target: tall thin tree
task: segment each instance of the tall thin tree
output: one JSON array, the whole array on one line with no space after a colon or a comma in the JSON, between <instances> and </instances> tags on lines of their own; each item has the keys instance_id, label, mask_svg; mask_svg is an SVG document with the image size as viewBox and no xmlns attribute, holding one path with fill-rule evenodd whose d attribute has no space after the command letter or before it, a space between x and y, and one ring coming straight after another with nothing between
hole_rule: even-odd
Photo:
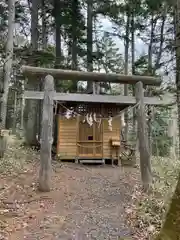
<instances>
[{"instance_id":1,"label":"tall thin tree","mask_svg":"<svg viewBox=\"0 0 180 240\"><path fill-rule=\"evenodd\" d=\"M47 47L48 40L47 25L47 19L46 6L46 2L45 0L41 0L41 4L42 16L42 45L43 49L46 49Z\"/></svg>"},{"instance_id":2,"label":"tall thin tree","mask_svg":"<svg viewBox=\"0 0 180 240\"><path fill-rule=\"evenodd\" d=\"M92 56L93 48L93 0L87 0L87 71L92 72L93 70L93 54ZM87 87L87 91L90 92L91 92L93 87L93 83L92 82L88 82Z\"/></svg>"},{"instance_id":3,"label":"tall thin tree","mask_svg":"<svg viewBox=\"0 0 180 240\"><path fill-rule=\"evenodd\" d=\"M9 89L9 84L11 80L12 67L13 59L13 42L14 32L15 14L15 0L8 0L8 34L6 48L6 54L4 66L3 72L4 70L4 84L3 88L4 92L2 97L1 110L1 127L4 128L6 127L7 106L7 105Z\"/></svg>"},{"instance_id":4,"label":"tall thin tree","mask_svg":"<svg viewBox=\"0 0 180 240\"><path fill-rule=\"evenodd\" d=\"M130 38L129 40L130 34L130 15L129 10L127 10L127 14L126 29L124 44L125 46L125 63L124 74L126 75L128 74L129 66L129 52ZM126 142L128 139L128 114L129 113L125 112L125 119L126 123L125 130L125 137L124 135ZM128 86L126 83L124 86L124 95L127 96L128 94Z\"/></svg>"},{"instance_id":5,"label":"tall thin tree","mask_svg":"<svg viewBox=\"0 0 180 240\"><path fill-rule=\"evenodd\" d=\"M55 67L58 68L61 64L61 24L62 26L61 19L61 4L60 0L54 0L54 9L55 25L55 29L56 45L56 62Z\"/></svg>"},{"instance_id":6,"label":"tall thin tree","mask_svg":"<svg viewBox=\"0 0 180 240\"><path fill-rule=\"evenodd\" d=\"M77 23L78 25L77 20L78 15L77 17L78 4L78 0L72 0L72 69L77 69Z\"/></svg>"},{"instance_id":7,"label":"tall thin tree","mask_svg":"<svg viewBox=\"0 0 180 240\"><path fill-rule=\"evenodd\" d=\"M38 113L37 115L38 109L38 101L36 100L28 100L30 101L26 101L26 104L24 112L24 123L25 133L26 143L29 145L36 145L37 141L36 135L38 131ZM31 13L31 39L32 51L35 52L38 50L39 31L38 30L38 18L39 2L36 0L32 0ZM34 81L34 79L28 79L27 86L25 87L29 90L34 90L38 88L38 81ZM37 61L33 53L31 61L36 65Z\"/></svg>"},{"instance_id":8,"label":"tall thin tree","mask_svg":"<svg viewBox=\"0 0 180 240\"><path fill-rule=\"evenodd\" d=\"M135 69L135 17L134 8L136 7L131 7L133 8L131 12L131 60L132 70L132 74L134 75L136 74ZM133 132L135 136L136 130L136 121L135 117L136 113L136 109L133 109ZM133 95L135 95L135 88L133 85Z\"/></svg>"}]
</instances>

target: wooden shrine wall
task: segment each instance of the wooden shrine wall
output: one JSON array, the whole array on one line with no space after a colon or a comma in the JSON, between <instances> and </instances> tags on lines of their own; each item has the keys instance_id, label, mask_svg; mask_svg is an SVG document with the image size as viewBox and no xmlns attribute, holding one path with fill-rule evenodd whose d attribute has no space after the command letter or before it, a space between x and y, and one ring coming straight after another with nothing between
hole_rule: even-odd
<instances>
[{"instance_id":1,"label":"wooden shrine wall","mask_svg":"<svg viewBox=\"0 0 180 240\"><path fill-rule=\"evenodd\" d=\"M62 159L74 159L83 152L81 151L80 153L78 146L79 141L78 137L80 129L81 123L79 125L79 119L78 117L67 119L63 116L59 116L58 119L58 135L57 148L57 152L58 156ZM98 155L101 157L107 159L111 158L111 147L110 140L113 139L118 139L120 142L120 132L121 128L120 126L121 122L120 121L120 117L116 118L114 118L112 122L112 131L110 131L108 125L108 121L106 120L102 120L101 125L102 123L102 155ZM87 159L88 157L92 158L93 156L88 153L88 148L87 151ZM92 142L92 145L96 146L101 143L96 142L98 143ZM85 143L81 142L80 144L84 144L88 146L90 146L91 143ZM95 139L98 140L100 139ZM93 151L96 152L98 151ZM84 156L85 158L85 153Z\"/></svg>"},{"instance_id":2,"label":"wooden shrine wall","mask_svg":"<svg viewBox=\"0 0 180 240\"><path fill-rule=\"evenodd\" d=\"M76 149L77 125L77 118L72 118L67 120L65 117L60 117L59 115L58 120L58 132L57 149L57 153L61 159L74 159L76 155Z\"/></svg>"}]
</instances>

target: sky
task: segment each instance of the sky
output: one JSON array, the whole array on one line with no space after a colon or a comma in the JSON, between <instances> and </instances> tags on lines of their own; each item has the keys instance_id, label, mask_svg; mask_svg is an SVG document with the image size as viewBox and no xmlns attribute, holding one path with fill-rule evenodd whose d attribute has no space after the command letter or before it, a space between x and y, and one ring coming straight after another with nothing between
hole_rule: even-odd
<instances>
[{"instance_id":1,"label":"sky","mask_svg":"<svg viewBox=\"0 0 180 240\"><path fill-rule=\"evenodd\" d=\"M136 38L135 41L135 57L137 58L144 53L147 53L148 47L143 41L138 38ZM113 32L112 24L108 19L101 16L100 15L99 21L99 25L104 26L100 29L102 30L110 32ZM114 41L119 49L120 53L124 54L124 46L123 41L117 38L118 37L113 37ZM51 36L51 39L48 40L54 42L54 36ZM162 70L160 71L162 75L166 75L163 73L166 72ZM168 79L168 77L163 77L166 79ZM30 39L30 35L28 39L29 41ZM18 26L15 28L18 29ZM86 11L85 14L86 16ZM174 79L174 76L173 77Z\"/></svg>"},{"instance_id":2,"label":"sky","mask_svg":"<svg viewBox=\"0 0 180 240\"><path fill-rule=\"evenodd\" d=\"M140 39L136 37L135 40L135 57L137 58L141 55L143 55L143 53L147 53L148 51L148 46ZM175 77L174 72L171 71L168 76L165 74L165 70L162 68L158 71L161 76L162 76L163 82L167 82L172 81L174 82ZM106 18L102 18L101 16L100 21L100 23L104 30L110 32L112 32L112 23ZM116 37L114 37L114 40L121 53L124 54L124 47L123 42Z\"/></svg>"},{"instance_id":3,"label":"sky","mask_svg":"<svg viewBox=\"0 0 180 240\"><path fill-rule=\"evenodd\" d=\"M136 38L135 45L136 55L138 56L142 54L143 52L147 51L147 47L140 39ZM102 25L104 30L107 31L112 32L112 23L106 18L101 18L100 20L100 24ZM114 37L115 42L117 45L117 46L120 50L120 52L124 53L124 47L123 42L118 39L119 38Z\"/></svg>"}]
</instances>

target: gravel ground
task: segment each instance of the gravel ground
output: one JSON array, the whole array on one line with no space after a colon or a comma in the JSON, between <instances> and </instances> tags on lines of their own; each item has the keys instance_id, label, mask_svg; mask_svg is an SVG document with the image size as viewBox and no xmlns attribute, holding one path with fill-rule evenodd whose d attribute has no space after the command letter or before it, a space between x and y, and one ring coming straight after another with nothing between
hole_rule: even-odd
<instances>
[{"instance_id":1,"label":"gravel ground","mask_svg":"<svg viewBox=\"0 0 180 240\"><path fill-rule=\"evenodd\" d=\"M35 201L25 204L18 208L17 212L22 212L18 216L9 218L7 222L10 230L6 232L9 240L15 239L38 240L42 239L51 240L59 239L66 240L82 240L91 239L104 240L108 239L112 240L116 240L120 237L131 237L131 231L125 222L126 217L125 209L132 199L133 188L134 184L133 174L137 172L136 169L107 166L93 166L70 164L58 164L54 164L53 185L52 191L46 194L47 199L41 199L46 195L37 192L34 188L32 182L36 182L38 170L37 165L32 168L28 165L28 170L18 180L18 185L22 186L21 190L16 190L16 194L13 195L13 201L19 199L28 199L30 195L33 197L38 196L40 200ZM29 171L29 177L26 177Z\"/></svg>"}]
</instances>

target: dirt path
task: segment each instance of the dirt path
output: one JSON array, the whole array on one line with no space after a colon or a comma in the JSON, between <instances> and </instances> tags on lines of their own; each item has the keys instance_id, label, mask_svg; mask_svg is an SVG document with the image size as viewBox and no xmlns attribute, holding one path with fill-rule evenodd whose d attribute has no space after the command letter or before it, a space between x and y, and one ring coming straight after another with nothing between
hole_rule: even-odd
<instances>
[{"instance_id":1,"label":"dirt path","mask_svg":"<svg viewBox=\"0 0 180 240\"><path fill-rule=\"evenodd\" d=\"M74 239L79 240L92 239L103 240L107 239L116 240L120 237L127 236L131 236L130 231L125 223L125 208L131 200L134 183L134 179L130 176L133 170L129 169L114 168L110 166L84 166L73 164L54 164L53 187L50 193L43 194L37 192L35 183L37 179L38 167L36 163L34 166L28 165L27 170L16 179L9 179L9 185L12 180L14 184L4 195L3 199L10 201L14 204L4 204L1 208L4 212L2 220L6 222L5 226L1 228L1 234L7 238L0 238L0 239L17 240L38 240L42 239L49 240L53 240L57 239L68 240Z\"/></svg>"}]
</instances>

